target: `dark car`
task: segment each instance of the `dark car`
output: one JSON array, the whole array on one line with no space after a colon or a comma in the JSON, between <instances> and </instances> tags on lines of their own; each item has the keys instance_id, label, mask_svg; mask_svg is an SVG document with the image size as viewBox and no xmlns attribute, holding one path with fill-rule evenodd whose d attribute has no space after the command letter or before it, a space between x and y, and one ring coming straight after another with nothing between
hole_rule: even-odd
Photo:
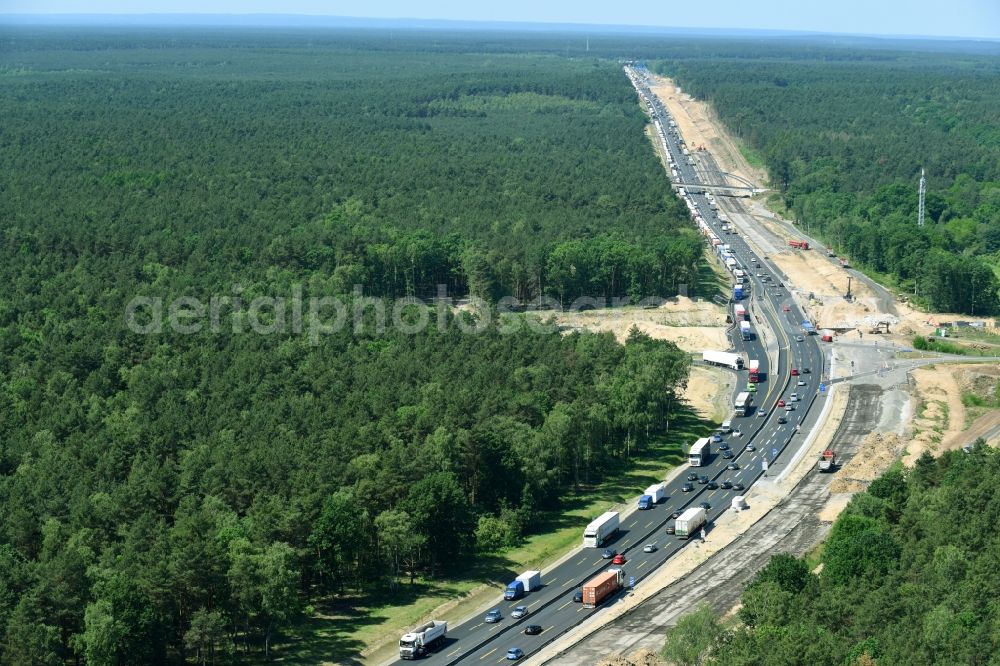
<instances>
[{"instance_id":1,"label":"dark car","mask_svg":"<svg viewBox=\"0 0 1000 666\"><path fill-rule=\"evenodd\" d=\"M731 459L735 456L734 455L731 451L724 451L721 456L725 459Z\"/></svg>"},{"instance_id":2,"label":"dark car","mask_svg":"<svg viewBox=\"0 0 1000 666\"><path fill-rule=\"evenodd\" d=\"M728 480L724 480L720 485L721 490L722 489L727 490L731 489L733 484L729 481Z\"/></svg>"},{"instance_id":3,"label":"dark car","mask_svg":"<svg viewBox=\"0 0 1000 666\"><path fill-rule=\"evenodd\" d=\"M710 490L714 490L719 488L717 487L719 487L717 483L713 481L710 481L706 487Z\"/></svg>"},{"instance_id":4,"label":"dark car","mask_svg":"<svg viewBox=\"0 0 1000 666\"><path fill-rule=\"evenodd\" d=\"M787 419L784 415L780 415L777 420L779 424L783 424L787 423Z\"/></svg>"},{"instance_id":5,"label":"dark car","mask_svg":"<svg viewBox=\"0 0 1000 666\"><path fill-rule=\"evenodd\" d=\"M666 534L675 534L675 526L671 524L671 525L666 526L665 531Z\"/></svg>"},{"instance_id":6,"label":"dark car","mask_svg":"<svg viewBox=\"0 0 1000 666\"><path fill-rule=\"evenodd\" d=\"M671 513L670 517L671 519L675 519L679 517L680 516L682 512L680 511L675 511Z\"/></svg>"},{"instance_id":7,"label":"dark car","mask_svg":"<svg viewBox=\"0 0 1000 666\"><path fill-rule=\"evenodd\" d=\"M740 491L744 490L745 486L743 484L739 483L733 483L732 486L732 490L736 491Z\"/></svg>"},{"instance_id":8,"label":"dark car","mask_svg":"<svg viewBox=\"0 0 1000 666\"><path fill-rule=\"evenodd\" d=\"M617 553L615 549L605 549L602 553L602 559L610 559L614 558Z\"/></svg>"},{"instance_id":9,"label":"dark car","mask_svg":"<svg viewBox=\"0 0 1000 666\"><path fill-rule=\"evenodd\" d=\"M688 482L689 483L685 483L682 487L682 492L691 492L694 490L694 486L692 483Z\"/></svg>"},{"instance_id":10,"label":"dark car","mask_svg":"<svg viewBox=\"0 0 1000 666\"><path fill-rule=\"evenodd\" d=\"M709 483L709 477L704 475L699 477L698 482L700 484L704 485Z\"/></svg>"},{"instance_id":11,"label":"dark car","mask_svg":"<svg viewBox=\"0 0 1000 666\"><path fill-rule=\"evenodd\" d=\"M801 373L806 374L810 374L811 370L807 367L805 367L801 369Z\"/></svg>"},{"instance_id":12,"label":"dark car","mask_svg":"<svg viewBox=\"0 0 1000 666\"><path fill-rule=\"evenodd\" d=\"M711 509L711 507L710 503L706 502L701 502L699 506L707 511Z\"/></svg>"},{"instance_id":13,"label":"dark car","mask_svg":"<svg viewBox=\"0 0 1000 666\"><path fill-rule=\"evenodd\" d=\"M730 446L727 444L723 443L718 446L719 451L723 451L730 450Z\"/></svg>"},{"instance_id":14,"label":"dark car","mask_svg":"<svg viewBox=\"0 0 1000 666\"><path fill-rule=\"evenodd\" d=\"M736 461L732 462L727 465L727 469L732 470L739 470L740 468L739 464Z\"/></svg>"},{"instance_id":15,"label":"dark car","mask_svg":"<svg viewBox=\"0 0 1000 666\"><path fill-rule=\"evenodd\" d=\"M543 628L541 625L529 624L524 628L524 633L528 635L537 635L543 633Z\"/></svg>"},{"instance_id":16,"label":"dark car","mask_svg":"<svg viewBox=\"0 0 1000 666\"><path fill-rule=\"evenodd\" d=\"M580 603L582 603L583 599L583 594L582 590L576 590L578 591L574 592L573 598L573 602Z\"/></svg>"},{"instance_id":17,"label":"dark car","mask_svg":"<svg viewBox=\"0 0 1000 666\"><path fill-rule=\"evenodd\" d=\"M697 481L698 479L698 475L693 472L691 472L691 473L687 475L687 480L690 481Z\"/></svg>"}]
</instances>

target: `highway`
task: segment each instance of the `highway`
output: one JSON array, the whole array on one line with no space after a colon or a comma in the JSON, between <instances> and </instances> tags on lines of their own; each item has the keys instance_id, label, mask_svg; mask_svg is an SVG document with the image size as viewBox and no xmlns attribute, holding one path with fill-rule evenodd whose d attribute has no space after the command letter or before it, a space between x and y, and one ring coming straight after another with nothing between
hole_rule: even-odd
<instances>
[{"instance_id":1,"label":"highway","mask_svg":"<svg viewBox=\"0 0 1000 666\"><path fill-rule=\"evenodd\" d=\"M794 431L817 395L822 371L822 355L815 337L801 334L802 315L776 276L769 285L756 274L776 275L765 257L756 257L741 236L722 233L719 219L711 212L706 195L687 192L690 204L715 235L731 246L729 250L749 276L750 295L741 302L750 309L753 339L744 342L735 323L728 332L733 351L760 361L761 382L754 398L755 407L744 417L732 417L732 428L742 430L742 436L729 435L724 438L736 456L733 461L725 460L716 444L711 445L712 454L706 466L689 469L714 481L738 482L749 488L764 472L762 462L791 457L795 451L785 449L804 440L807 433ZM508 648L521 648L529 660L541 647L592 616L621 601L623 592L594 609L586 609L572 597L587 579L611 566L601 555L602 548L582 548L543 574L543 587L516 601L498 601L495 605L503 614L502 621L489 625L481 615L448 628L447 640L423 661L433 665L504 663ZM625 554L625 579L633 578L636 586L674 554L698 540L681 540L664 532L673 512L708 501L709 534L714 520L730 507L732 498L746 491L721 490L695 483L693 492L681 492L689 472L687 468L668 483L666 501L649 510L622 512L620 533L604 546ZM670 116L644 84L642 70L633 71L633 82L655 120L664 128L664 141L678 171L676 181L697 186L698 178L693 164L684 159L680 136L668 131ZM778 359L772 368L766 348L758 332L764 322ZM528 606L529 615L515 621L509 613L518 605ZM543 627L541 635L529 636L522 632L529 623ZM747 370L738 373L737 391L746 391ZM780 398L793 406L792 412L775 406ZM792 378L791 369L810 368L810 372ZM644 544L656 544L655 552L643 553ZM792 391L803 397L800 402L789 403ZM740 466L738 470L725 469L730 461ZM786 415L787 424L778 423L778 415ZM757 450L747 451L747 445L752 443ZM635 488L636 498L643 489ZM584 525L580 524L581 542Z\"/></svg>"}]
</instances>

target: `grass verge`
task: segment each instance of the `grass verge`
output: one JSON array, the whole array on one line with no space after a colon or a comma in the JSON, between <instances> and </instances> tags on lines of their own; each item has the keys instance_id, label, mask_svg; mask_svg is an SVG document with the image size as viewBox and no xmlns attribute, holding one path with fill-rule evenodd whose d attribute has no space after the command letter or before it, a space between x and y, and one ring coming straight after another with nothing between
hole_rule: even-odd
<instances>
[{"instance_id":1,"label":"grass verge","mask_svg":"<svg viewBox=\"0 0 1000 666\"><path fill-rule=\"evenodd\" d=\"M477 556L469 560L468 567L455 576L432 579L417 578L413 583L401 582L395 589L385 586L314 603L315 613L282 634L275 643L272 661L284 664L378 664L397 655L397 641L404 629L430 617L457 622L498 596L504 585L524 570L545 568L579 545L583 528L590 519L611 508L623 508L635 499L643 488L664 478L671 469L686 460L685 447L695 438L707 435L717 425L701 419L689 409L685 409L672 421L669 435L652 442L642 450L634 450L630 460L618 460L603 483L582 487L565 498L559 511L543 512L522 545L499 554ZM264 663L261 655L252 657L252 663Z\"/></svg>"}]
</instances>

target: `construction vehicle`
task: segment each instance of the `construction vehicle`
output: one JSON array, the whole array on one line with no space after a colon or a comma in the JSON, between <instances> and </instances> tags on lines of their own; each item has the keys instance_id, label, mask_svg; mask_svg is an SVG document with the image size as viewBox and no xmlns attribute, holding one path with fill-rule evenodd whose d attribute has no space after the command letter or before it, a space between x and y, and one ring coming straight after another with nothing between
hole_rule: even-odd
<instances>
[{"instance_id":1,"label":"construction vehicle","mask_svg":"<svg viewBox=\"0 0 1000 666\"><path fill-rule=\"evenodd\" d=\"M853 302L853 296L851 290L852 277L848 276L847 290L844 296L845 301L849 302Z\"/></svg>"},{"instance_id":2,"label":"construction vehicle","mask_svg":"<svg viewBox=\"0 0 1000 666\"><path fill-rule=\"evenodd\" d=\"M889 334L890 332L890 325L888 321L880 321L870 328L869 333L872 334L878 334L882 333Z\"/></svg>"},{"instance_id":3,"label":"construction vehicle","mask_svg":"<svg viewBox=\"0 0 1000 666\"><path fill-rule=\"evenodd\" d=\"M847 269L845 268L850 268L850 264L848 260L846 258L840 257L839 260L841 267Z\"/></svg>"},{"instance_id":4,"label":"construction vehicle","mask_svg":"<svg viewBox=\"0 0 1000 666\"><path fill-rule=\"evenodd\" d=\"M831 450L825 450L821 455L819 460L818 467L820 472L832 472L835 465L835 453Z\"/></svg>"},{"instance_id":5,"label":"construction vehicle","mask_svg":"<svg viewBox=\"0 0 1000 666\"><path fill-rule=\"evenodd\" d=\"M809 248L808 242L805 241L789 240L788 243L789 246L797 249L808 250Z\"/></svg>"}]
</instances>

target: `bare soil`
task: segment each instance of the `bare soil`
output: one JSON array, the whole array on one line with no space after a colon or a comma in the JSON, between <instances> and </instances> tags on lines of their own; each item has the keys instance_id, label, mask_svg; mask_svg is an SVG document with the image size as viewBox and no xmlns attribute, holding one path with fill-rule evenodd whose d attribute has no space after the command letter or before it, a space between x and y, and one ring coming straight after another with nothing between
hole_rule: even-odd
<instances>
[{"instance_id":1,"label":"bare soil","mask_svg":"<svg viewBox=\"0 0 1000 666\"><path fill-rule=\"evenodd\" d=\"M654 339L671 340L686 352L699 353L705 350L724 350L730 347L725 335L726 325L724 308L711 302L678 297L657 308L626 307L598 309L579 312L553 312L555 323L567 330L584 329L594 331L611 331L619 341L625 341L633 325Z\"/></svg>"},{"instance_id":2,"label":"bare soil","mask_svg":"<svg viewBox=\"0 0 1000 666\"><path fill-rule=\"evenodd\" d=\"M894 433L885 434L873 431L865 439L855 456L837 472L837 478L830 485L830 493L854 493L866 490L869 484L880 476L897 460L904 449L905 443L904 439Z\"/></svg>"},{"instance_id":3,"label":"bare soil","mask_svg":"<svg viewBox=\"0 0 1000 666\"><path fill-rule=\"evenodd\" d=\"M668 662L662 659L659 655L652 651L647 649L643 649L637 651L626 657L619 655L613 655L598 662L598 666L668 666Z\"/></svg>"},{"instance_id":4,"label":"bare soil","mask_svg":"<svg viewBox=\"0 0 1000 666\"><path fill-rule=\"evenodd\" d=\"M701 418L718 423L724 421L730 412L729 399L734 389L736 375L720 368L697 365L693 365L690 372L687 387L683 394L683 398Z\"/></svg>"}]
</instances>

